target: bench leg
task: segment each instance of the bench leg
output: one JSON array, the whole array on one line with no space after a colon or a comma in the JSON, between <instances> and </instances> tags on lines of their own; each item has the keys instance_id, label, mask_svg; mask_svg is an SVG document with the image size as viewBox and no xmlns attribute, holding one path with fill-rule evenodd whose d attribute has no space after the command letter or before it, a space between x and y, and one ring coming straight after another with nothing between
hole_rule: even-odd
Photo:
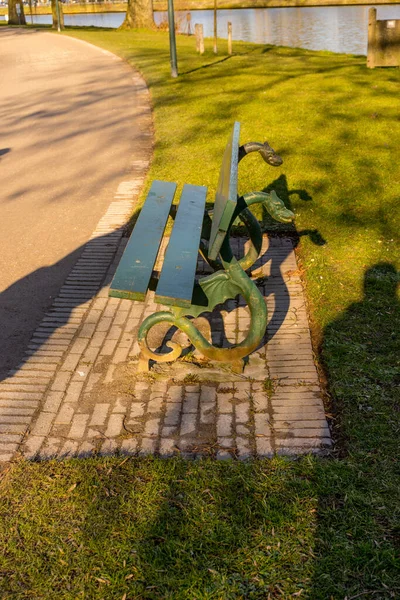
<instances>
[{"instance_id":1,"label":"bench leg","mask_svg":"<svg viewBox=\"0 0 400 600\"><path fill-rule=\"evenodd\" d=\"M142 373L146 373L149 372L150 369L149 364L149 360L141 356L139 359L138 367L137 371Z\"/></svg>"},{"instance_id":2,"label":"bench leg","mask_svg":"<svg viewBox=\"0 0 400 600\"><path fill-rule=\"evenodd\" d=\"M139 330L138 341L142 354L142 359L149 359L159 362L170 362L176 360L181 355L183 348L175 342L166 342L172 351L166 354L157 354L150 349L147 344L147 335L151 328L161 322L167 322L184 332L197 350L211 361L231 363L238 372L243 372L243 358L252 353L259 345L265 333L267 318L267 312L265 300L255 285L246 274L237 261L233 261L226 271L220 271L209 276L200 281L200 285L209 302L208 307L193 305L188 308L173 307L172 312L162 311L149 316L142 324ZM239 344L230 348L219 348L212 345L195 326L188 316L196 317L203 313L212 311L214 307L228 299L233 298L240 294L245 298L250 309L251 321L249 331L245 339Z\"/></svg>"},{"instance_id":3,"label":"bench leg","mask_svg":"<svg viewBox=\"0 0 400 600\"><path fill-rule=\"evenodd\" d=\"M231 363L231 368L233 372L239 374L243 373L245 365L245 363L243 359L239 359Z\"/></svg>"}]
</instances>

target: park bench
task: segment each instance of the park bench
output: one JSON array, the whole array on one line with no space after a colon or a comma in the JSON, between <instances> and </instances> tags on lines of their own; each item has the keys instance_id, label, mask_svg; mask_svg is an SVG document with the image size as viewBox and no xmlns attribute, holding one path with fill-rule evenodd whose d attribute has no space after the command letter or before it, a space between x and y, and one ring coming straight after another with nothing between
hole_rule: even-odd
<instances>
[{"instance_id":1,"label":"park bench","mask_svg":"<svg viewBox=\"0 0 400 600\"><path fill-rule=\"evenodd\" d=\"M275 193L253 192L237 197L238 163L250 152L258 151L269 165L279 166L283 161L266 142L262 144L254 142L239 146L240 124L236 122L224 153L213 211L206 211L207 187L184 184L178 208L172 205L177 185L170 182L154 181L152 185L112 281L109 293L112 297L144 301L149 289L155 290L155 303L168 306L169 310L159 311L147 317L140 326L138 340L141 351L139 371L149 370L149 361L168 362L178 359L183 350L180 344L170 341L165 344L172 350L166 353L157 353L150 349L147 342L147 333L154 326L165 321L185 333L195 348L211 361L230 363L234 370L243 370L243 359L258 347L265 334L267 319L266 305L263 296L246 272L258 259L262 244L262 233L259 223L248 207L260 202L275 220L289 223L294 217ZM218 305L241 294L250 309L251 321L248 333L242 343L226 348L216 347L209 342L196 327L191 319L212 311ZM234 258L229 241L230 228L237 218L246 226L250 239L249 249L241 259ZM153 271L170 213L174 222L160 273ZM196 279L198 252L213 269L213 274Z\"/></svg>"}]
</instances>

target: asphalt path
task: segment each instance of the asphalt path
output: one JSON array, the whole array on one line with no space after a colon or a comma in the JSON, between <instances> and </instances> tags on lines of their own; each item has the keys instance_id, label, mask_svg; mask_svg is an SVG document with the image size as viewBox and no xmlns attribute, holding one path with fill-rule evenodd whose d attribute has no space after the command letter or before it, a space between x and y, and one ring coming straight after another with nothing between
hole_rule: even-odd
<instances>
[{"instance_id":1,"label":"asphalt path","mask_svg":"<svg viewBox=\"0 0 400 600\"><path fill-rule=\"evenodd\" d=\"M0 379L20 362L32 334L49 308L97 223L112 200L119 183L127 178L133 159L140 156L140 129L137 125L137 96L130 67L112 55L83 42L52 33L0 28L0 336Z\"/></svg>"}]
</instances>

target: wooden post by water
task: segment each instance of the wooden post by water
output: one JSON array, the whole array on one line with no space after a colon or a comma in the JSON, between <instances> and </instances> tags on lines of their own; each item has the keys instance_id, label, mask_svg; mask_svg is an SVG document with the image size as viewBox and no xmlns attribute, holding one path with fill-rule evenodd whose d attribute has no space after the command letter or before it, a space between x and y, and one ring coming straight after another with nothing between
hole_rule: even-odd
<instances>
[{"instance_id":1,"label":"wooden post by water","mask_svg":"<svg viewBox=\"0 0 400 600\"><path fill-rule=\"evenodd\" d=\"M188 12L186 16L187 24L187 35L191 35L191 13Z\"/></svg>"},{"instance_id":2,"label":"wooden post by water","mask_svg":"<svg viewBox=\"0 0 400 600\"><path fill-rule=\"evenodd\" d=\"M232 55L232 23L230 22L228 22L228 54L231 55Z\"/></svg>"},{"instance_id":3,"label":"wooden post by water","mask_svg":"<svg viewBox=\"0 0 400 600\"><path fill-rule=\"evenodd\" d=\"M367 62L367 68L374 68L376 63L377 43L377 12L376 8L370 8L368 15L368 39Z\"/></svg>"},{"instance_id":4,"label":"wooden post by water","mask_svg":"<svg viewBox=\"0 0 400 600\"><path fill-rule=\"evenodd\" d=\"M195 34L196 48L196 52L199 52L200 50L200 32L199 30L200 26L199 24L195 24L194 28Z\"/></svg>"},{"instance_id":5,"label":"wooden post by water","mask_svg":"<svg viewBox=\"0 0 400 600\"><path fill-rule=\"evenodd\" d=\"M201 24L198 25L199 39L199 51L201 55L204 54L204 44L203 25Z\"/></svg>"},{"instance_id":6,"label":"wooden post by water","mask_svg":"<svg viewBox=\"0 0 400 600\"><path fill-rule=\"evenodd\" d=\"M400 19L395 19L377 20L375 8L369 8L367 65L369 68L384 67L400 67Z\"/></svg>"},{"instance_id":7,"label":"wooden post by water","mask_svg":"<svg viewBox=\"0 0 400 600\"><path fill-rule=\"evenodd\" d=\"M217 49L217 0L214 0L214 44L213 48L214 54L217 54L218 50Z\"/></svg>"}]
</instances>

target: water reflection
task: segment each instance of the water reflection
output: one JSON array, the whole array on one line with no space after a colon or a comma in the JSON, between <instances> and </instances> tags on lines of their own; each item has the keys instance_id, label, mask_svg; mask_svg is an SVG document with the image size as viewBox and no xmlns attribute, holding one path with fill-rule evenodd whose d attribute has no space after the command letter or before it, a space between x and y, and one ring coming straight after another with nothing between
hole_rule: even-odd
<instances>
[{"instance_id":1,"label":"water reflection","mask_svg":"<svg viewBox=\"0 0 400 600\"><path fill-rule=\"evenodd\" d=\"M297 7L283 8L218 10L218 37L227 39L227 23L231 21L233 30L233 39L254 42L305 48L313 50L325 50L355 54L366 54L367 46L367 30L369 6L331 6L327 7ZM124 18L124 13L98 13L94 14L65 15L65 25L71 25L109 27L116 28L120 26ZM203 24L205 37L213 36L213 11L208 10L192 11L192 32L196 23ZM378 19L400 19L400 5L393 5L378 6ZM176 11L176 21L182 33L187 32L187 12ZM51 23L51 15L34 16L34 23ZM155 12L155 20L158 25L166 19L166 12Z\"/></svg>"}]
</instances>

